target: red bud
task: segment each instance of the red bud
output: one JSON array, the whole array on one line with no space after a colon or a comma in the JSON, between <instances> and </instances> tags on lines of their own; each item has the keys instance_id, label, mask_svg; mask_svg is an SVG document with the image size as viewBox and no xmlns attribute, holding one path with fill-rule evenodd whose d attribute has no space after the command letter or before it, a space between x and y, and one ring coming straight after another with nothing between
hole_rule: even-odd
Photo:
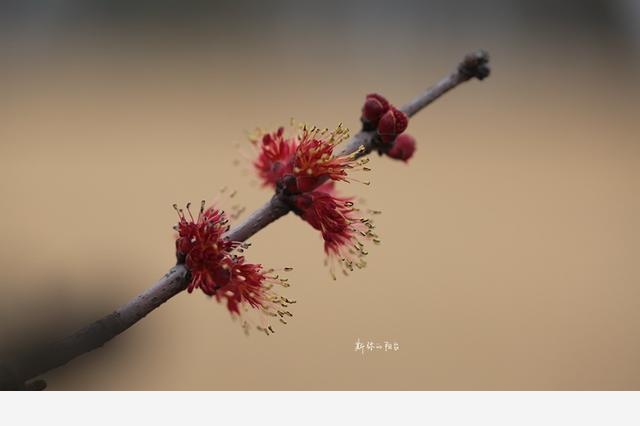
<instances>
[{"instance_id":1,"label":"red bud","mask_svg":"<svg viewBox=\"0 0 640 426\"><path fill-rule=\"evenodd\" d=\"M395 141L393 147L386 153L389 157L407 162L411 158L415 151L416 147L416 142L414 137L410 135L405 133L398 136Z\"/></svg>"},{"instance_id":2,"label":"red bud","mask_svg":"<svg viewBox=\"0 0 640 426\"><path fill-rule=\"evenodd\" d=\"M396 136L405 131L408 125L408 117L406 114L392 106L380 119L378 126L378 133L382 138L383 142L388 143L394 140Z\"/></svg>"},{"instance_id":3,"label":"red bud","mask_svg":"<svg viewBox=\"0 0 640 426\"><path fill-rule=\"evenodd\" d=\"M409 121L409 117L403 112L394 108L394 114L396 118L397 121L396 126L396 130L397 134L401 134L402 133L407 129Z\"/></svg>"},{"instance_id":4,"label":"red bud","mask_svg":"<svg viewBox=\"0 0 640 426\"><path fill-rule=\"evenodd\" d=\"M373 124L374 126L378 124L378 122L384 113L388 111L390 106L389 102L385 98L378 94L368 94L362 109L362 117L367 121Z\"/></svg>"}]
</instances>

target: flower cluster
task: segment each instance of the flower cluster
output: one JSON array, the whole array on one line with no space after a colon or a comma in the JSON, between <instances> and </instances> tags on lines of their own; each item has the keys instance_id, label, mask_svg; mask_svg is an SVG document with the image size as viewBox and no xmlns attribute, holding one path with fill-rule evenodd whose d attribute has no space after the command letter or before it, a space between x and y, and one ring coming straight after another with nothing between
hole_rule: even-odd
<instances>
[{"instance_id":1,"label":"flower cluster","mask_svg":"<svg viewBox=\"0 0 640 426\"><path fill-rule=\"evenodd\" d=\"M367 164L370 159L358 157L362 150L346 155L335 155L335 147L348 138L348 131L340 126L332 131L302 126L294 136L286 139L283 127L272 133L265 134L255 142L259 149L257 158L253 164L264 186L271 186L282 192L290 200L293 211L314 228L320 231L324 241L324 248L333 278L336 279L334 268L336 261L345 275L357 268L363 268L366 264L363 258L367 253L361 239L371 240L375 243L379 243L378 236L373 232L374 226L371 220L359 216L359 210L354 207L353 199L338 196L334 187L334 182L361 182L350 175L355 171L368 171Z\"/></svg>"},{"instance_id":2,"label":"flower cluster","mask_svg":"<svg viewBox=\"0 0 640 426\"><path fill-rule=\"evenodd\" d=\"M313 190L327 181L360 182L348 174L353 171L369 171L366 165L370 159L365 158L357 159L357 152L346 155L334 155L335 147L348 138L348 130L339 125L333 132L327 129L309 128L301 126L298 133L287 139L284 134L284 127L280 127L275 132L267 133L251 141L259 148L257 158L253 163L257 173L262 181L262 185L275 188L279 185L290 194L297 194Z\"/></svg>"},{"instance_id":3,"label":"flower cluster","mask_svg":"<svg viewBox=\"0 0 640 426\"><path fill-rule=\"evenodd\" d=\"M261 139L260 149L258 157L253 164L264 186L270 186L275 187L284 174L291 173L292 167L292 159L299 143L294 139L286 139L284 136L284 127L280 127L276 132L264 134ZM259 141L255 140L252 142L256 143Z\"/></svg>"},{"instance_id":4,"label":"flower cluster","mask_svg":"<svg viewBox=\"0 0 640 426\"><path fill-rule=\"evenodd\" d=\"M385 152L389 157L401 160L406 162L413 154L415 150L415 141L411 136L402 134L408 126L408 116L403 112L399 110L392 105L382 96L378 94L368 94L362 109L362 120L366 127L372 129L376 129L382 143L381 152Z\"/></svg>"},{"instance_id":5,"label":"flower cluster","mask_svg":"<svg viewBox=\"0 0 640 426\"><path fill-rule=\"evenodd\" d=\"M358 216L358 210L354 207L353 198L336 196L332 184L324 184L323 189L302 194L295 198L294 210L307 222L314 228L320 231L324 240L324 250L328 256L326 261L330 266L330 272L335 281L335 266L336 260L345 276L354 271L354 267L360 269L366 266L366 262L364 258L368 253L361 239L370 240L376 244L380 243L379 236L373 232L375 226L371 220Z\"/></svg>"},{"instance_id":6,"label":"flower cluster","mask_svg":"<svg viewBox=\"0 0 640 426\"><path fill-rule=\"evenodd\" d=\"M262 265L247 263L245 257L241 255L250 244L224 239L224 234L229 228L228 220L224 212L213 207L205 208L204 200L195 219L187 203L186 212L174 205L179 217L178 224L173 228L177 231L176 248L178 263L184 263L190 274L190 278L187 289L190 294L195 289L201 289L207 296L215 297L218 302L225 302L227 308L234 318L242 318L242 325L246 332L253 327L267 334L273 333L273 329L269 319L275 318L286 324L286 318L292 315L286 309L293 301L277 295L273 290L275 285L289 287L287 279L274 275L275 270L265 270Z\"/></svg>"}]
</instances>

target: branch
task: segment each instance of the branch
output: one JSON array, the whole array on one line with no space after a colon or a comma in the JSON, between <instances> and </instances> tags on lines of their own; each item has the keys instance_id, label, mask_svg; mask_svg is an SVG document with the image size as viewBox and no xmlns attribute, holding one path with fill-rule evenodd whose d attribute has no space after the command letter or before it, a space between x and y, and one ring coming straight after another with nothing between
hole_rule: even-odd
<instances>
[{"instance_id":1,"label":"branch","mask_svg":"<svg viewBox=\"0 0 640 426\"><path fill-rule=\"evenodd\" d=\"M113 338L126 330L171 298L186 289L188 282L188 271L184 265L177 265L172 268L153 286L110 314L80 330L68 337L0 366L0 390L19 389L42 389L45 385L44 381L26 382L48 371L61 366L83 354L100 347ZM408 115L412 116L450 90L462 83L475 77L481 80L489 75L488 56L485 52L481 51L466 55L456 70L400 109ZM290 206L276 195L225 235L233 241L245 241L272 222L289 213ZM377 135L375 130L367 131L363 130L353 136L344 146L339 155L348 155L364 147L359 156L368 155L376 146Z\"/></svg>"}]
</instances>

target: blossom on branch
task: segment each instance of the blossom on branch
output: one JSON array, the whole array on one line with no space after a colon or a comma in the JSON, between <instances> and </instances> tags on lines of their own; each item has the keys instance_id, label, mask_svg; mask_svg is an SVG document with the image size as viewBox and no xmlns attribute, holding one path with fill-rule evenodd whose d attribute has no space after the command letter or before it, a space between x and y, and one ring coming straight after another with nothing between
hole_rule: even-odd
<instances>
[{"instance_id":1,"label":"blossom on branch","mask_svg":"<svg viewBox=\"0 0 640 426\"><path fill-rule=\"evenodd\" d=\"M264 186L269 186L276 188L279 183L283 185L289 193L299 193L311 191L328 180L349 182L358 180L348 176L350 172L359 170L368 171L366 165L370 159L366 158L357 159L358 155L362 150L347 155L335 156L335 147L345 141L349 136L348 130L340 125L332 131L315 127L309 128L303 124L296 134L288 138L284 137L284 128L280 127L277 131L264 134L253 141L258 147L258 153L257 158L253 163L255 169Z\"/></svg>"},{"instance_id":2,"label":"blossom on branch","mask_svg":"<svg viewBox=\"0 0 640 426\"><path fill-rule=\"evenodd\" d=\"M270 186L281 192L291 205L292 210L313 227L321 232L332 277L336 279L335 268L336 262L344 274L367 265L364 258L367 254L363 240L372 240L379 244L379 238L373 231L374 225L369 219L360 217L358 211L354 206L353 199L337 195L334 182L361 182L368 186L369 182L362 182L352 177L351 173L355 171L369 171L367 158L357 158L364 148L347 155L336 155L334 148L349 138L348 130L339 125L334 131L301 125L294 136L286 138L282 127L272 133L266 133L256 140L260 140L258 156L253 164L264 186ZM380 102L377 98L371 99Z\"/></svg>"},{"instance_id":3,"label":"blossom on branch","mask_svg":"<svg viewBox=\"0 0 640 426\"><path fill-rule=\"evenodd\" d=\"M260 140L259 153L258 157L253 164L261 180L264 187L270 186L275 188L278 181L287 173L291 173L292 167L292 160L299 142L295 138L287 139L284 136L284 127L280 127L275 132L263 134ZM257 144L258 140L252 141Z\"/></svg>"},{"instance_id":4,"label":"blossom on branch","mask_svg":"<svg viewBox=\"0 0 640 426\"><path fill-rule=\"evenodd\" d=\"M370 159L357 159L357 155L361 153L363 148L347 155L335 155L334 148L349 138L349 131L340 125L336 129L330 132L326 129L322 130L315 127L308 129L305 125L297 136L299 141L294 158L293 173L296 179L296 187L299 192L311 191L328 179L334 181L353 182L351 181L361 182L349 176L350 172L358 170L370 170L364 166Z\"/></svg>"},{"instance_id":5,"label":"blossom on branch","mask_svg":"<svg viewBox=\"0 0 640 426\"><path fill-rule=\"evenodd\" d=\"M209 296L214 296L218 302L224 301L233 318L242 318L242 325L247 333L252 326L268 335L274 331L269 320L279 316L280 322L285 323L284 317L292 315L285 308L294 301L279 296L274 290L275 285L286 287L290 286L287 279L272 275L273 270L265 270L262 265L247 263L244 256L240 255L250 245L224 238L224 233L229 230L229 222L224 212L213 207L206 208L203 200L198 215L194 218L188 203L185 211L174 205L179 217L178 223L174 228L178 233L176 241L176 253L179 263L184 263L190 274L187 290L190 294L195 289L199 289Z\"/></svg>"},{"instance_id":6,"label":"blossom on branch","mask_svg":"<svg viewBox=\"0 0 640 426\"><path fill-rule=\"evenodd\" d=\"M375 226L371 219L362 217L354 206L353 198L341 197L332 192L324 192L320 190L294 196L294 212L314 228L320 231L324 242L324 250L327 256L326 264L329 264L332 277L335 281L335 266L336 262L345 276L355 268L360 269L365 267L367 263L364 258L368 253L363 242L367 240L379 245L380 241L378 235L374 232Z\"/></svg>"}]
</instances>

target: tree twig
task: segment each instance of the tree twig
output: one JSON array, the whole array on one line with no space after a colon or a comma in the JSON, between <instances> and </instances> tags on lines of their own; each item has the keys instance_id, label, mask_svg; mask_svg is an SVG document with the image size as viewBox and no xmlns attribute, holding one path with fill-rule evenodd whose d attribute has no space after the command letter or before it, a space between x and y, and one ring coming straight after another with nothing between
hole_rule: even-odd
<instances>
[{"instance_id":1,"label":"tree twig","mask_svg":"<svg viewBox=\"0 0 640 426\"><path fill-rule=\"evenodd\" d=\"M19 389L40 389L44 387L44 381L26 382L48 371L63 365L83 354L100 347L113 338L128 329L162 304L185 289L187 285L188 272L184 265L177 265L172 268L154 285L115 311L64 339L50 344L30 354L0 365L0 390ZM466 56L456 70L401 108L407 115L412 116L448 91L462 83L473 78L483 79L489 75L488 56L483 50ZM245 241L253 235L290 211L289 205L277 196L273 196L270 200L227 233L226 237L235 241ZM367 155L376 147L376 132L362 130L345 143L339 155L345 155L355 152L363 145L364 149L358 156Z\"/></svg>"}]
</instances>

